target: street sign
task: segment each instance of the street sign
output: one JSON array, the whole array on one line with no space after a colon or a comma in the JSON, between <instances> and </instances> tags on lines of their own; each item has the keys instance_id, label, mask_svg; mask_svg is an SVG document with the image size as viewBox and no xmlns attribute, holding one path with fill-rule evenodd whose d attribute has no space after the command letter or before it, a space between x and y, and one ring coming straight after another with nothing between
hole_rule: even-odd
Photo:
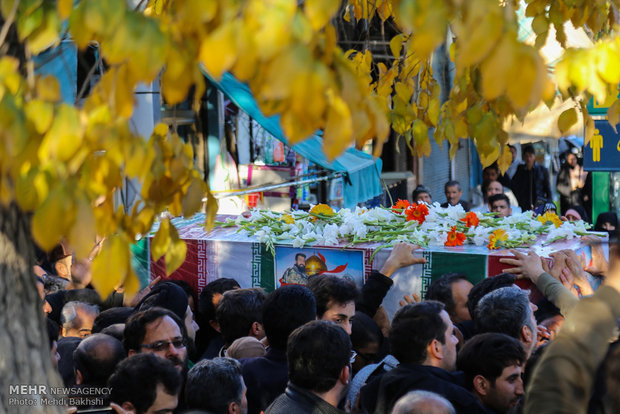
<instances>
[{"instance_id":1,"label":"street sign","mask_svg":"<svg viewBox=\"0 0 620 414\"><path fill-rule=\"evenodd\" d=\"M584 146L584 169L587 171L620 171L620 134L614 131L614 130L607 120L595 120L595 132L589 143Z\"/></svg>"},{"instance_id":2,"label":"street sign","mask_svg":"<svg viewBox=\"0 0 620 414\"><path fill-rule=\"evenodd\" d=\"M589 101L587 105L588 113L591 115L606 115L609 108L613 103L619 96L614 97L613 94L610 94L605 102L598 102L593 96Z\"/></svg>"}]
</instances>

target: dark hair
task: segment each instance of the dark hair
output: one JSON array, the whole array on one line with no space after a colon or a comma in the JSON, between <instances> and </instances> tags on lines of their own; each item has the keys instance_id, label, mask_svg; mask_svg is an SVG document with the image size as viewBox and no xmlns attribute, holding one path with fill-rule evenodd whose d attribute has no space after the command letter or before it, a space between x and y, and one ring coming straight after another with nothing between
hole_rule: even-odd
<instances>
[{"instance_id":1,"label":"dark hair","mask_svg":"<svg viewBox=\"0 0 620 414\"><path fill-rule=\"evenodd\" d=\"M287 340L291 332L300 326L316 318L316 302L313 294L307 287L299 285L287 285L279 288L269 294L265 300L263 307L263 324L270 346L276 349L282 350L286 350Z\"/></svg>"},{"instance_id":2,"label":"dark hair","mask_svg":"<svg viewBox=\"0 0 620 414\"><path fill-rule=\"evenodd\" d=\"M500 171L499 167L497 163L498 162L493 162L493 163L484 168L483 169L483 174L485 170L494 170L499 173Z\"/></svg>"},{"instance_id":3,"label":"dark hair","mask_svg":"<svg viewBox=\"0 0 620 414\"><path fill-rule=\"evenodd\" d=\"M316 392L323 393L333 388L337 382L343 367L350 365L351 349L351 342L349 337L343 329L329 321L312 321L292 331L288 341L287 353L289 380L296 386Z\"/></svg>"},{"instance_id":4,"label":"dark hair","mask_svg":"<svg viewBox=\"0 0 620 414\"><path fill-rule=\"evenodd\" d=\"M521 330L523 326L528 326L535 336L536 330L536 326L531 326L529 297L527 292L516 286L511 286L498 289L491 292L484 296L480 301L476 309L476 317L475 322L478 333L492 332L503 333L515 338L520 338Z\"/></svg>"},{"instance_id":5,"label":"dark hair","mask_svg":"<svg viewBox=\"0 0 620 414\"><path fill-rule=\"evenodd\" d=\"M358 291L356 285L352 282L344 278L332 275L319 275L309 278L308 286L315 296L316 302L316 315L320 319L327 310L330 302L344 305L349 302L354 301L358 298Z\"/></svg>"},{"instance_id":6,"label":"dark hair","mask_svg":"<svg viewBox=\"0 0 620 414\"><path fill-rule=\"evenodd\" d=\"M521 149L523 155L527 153L534 154L535 156L535 151L534 146L530 144L525 144L527 145L523 145Z\"/></svg>"},{"instance_id":7,"label":"dark hair","mask_svg":"<svg viewBox=\"0 0 620 414\"><path fill-rule=\"evenodd\" d=\"M56 275L49 274L45 277L44 286L44 290L46 294L50 294L61 290L65 290L65 289L69 282L68 280Z\"/></svg>"},{"instance_id":8,"label":"dark hair","mask_svg":"<svg viewBox=\"0 0 620 414\"><path fill-rule=\"evenodd\" d=\"M240 286L236 280L229 278L219 278L207 284L200 294L199 305L199 313L202 320L208 325L209 320L215 320L216 309L213 303L213 296L216 294L222 294L230 290L240 288ZM201 326L201 330L207 327L205 326Z\"/></svg>"},{"instance_id":9,"label":"dark hair","mask_svg":"<svg viewBox=\"0 0 620 414\"><path fill-rule=\"evenodd\" d=\"M126 323L127 319L134 313L134 309L131 307L113 307L102 312L95 318L92 329L92 333L99 333L104 329L112 325L121 323L122 324Z\"/></svg>"},{"instance_id":10,"label":"dark hair","mask_svg":"<svg viewBox=\"0 0 620 414\"><path fill-rule=\"evenodd\" d=\"M161 307L169 310L176 314L181 320L184 320L188 306L188 297L184 290L178 285L169 281L157 283L146 296L136 305L135 310L138 311L143 311L153 307Z\"/></svg>"},{"instance_id":11,"label":"dark hair","mask_svg":"<svg viewBox=\"0 0 620 414\"><path fill-rule=\"evenodd\" d=\"M226 413L229 403L234 402L240 404L243 396L243 386L241 366L238 361L231 358L224 358L218 357L211 360L202 360L195 365L188 373L185 389L185 400L187 408L203 410L215 413Z\"/></svg>"},{"instance_id":12,"label":"dark hair","mask_svg":"<svg viewBox=\"0 0 620 414\"><path fill-rule=\"evenodd\" d=\"M73 358L74 368L80 371L83 380L83 384L87 384L91 386L103 387L115 369L117 364L127 356L120 341L113 337L105 334L97 333L83 339L73 353Z\"/></svg>"},{"instance_id":13,"label":"dark hair","mask_svg":"<svg viewBox=\"0 0 620 414\"><path fill-rule=\"evenodd\" d=\"M435 339L445 344L445 332L447 327L440 314L445 307L443 303L436 301L424 301L422 302L408 305L398 310L393 319L390 331L389 338L391 353L400 363L420 364L427 358L427 347L431 341Z\"/></svg>"},{"instance_id":14,"label":"dark hair","mask_svg":"<svg viewBox=\"0 0 620 414\"><path fill-rule=\"evenodd\" d=\"M544 298L538 301L536 305L538 308L534 313L535 316L538 323L542 323L545 320L557 316L563 316L560 311L561 310L546 298Z\"/></svg>"},{"instance_id":15,"label":"dark hair","mask_svg":"<svg viewBox=\"0 0 620 414\"><path fill-rule=\"evenodd\" d=\"M441 302L445 305L445 309L451 317L454 317L456 312L454 300L452 293L452 284L461 280L468 280L465 274L461 273L447 273L434 280L429 286L425 296L425 300L435 300Z\"/></svg>"},{"instance_id":16,"label":"dark hair","mask_svg":"<svg viewBox=\"0 0 620 414\"><path fill-rule=\"evenodd\" d=\"M351 335L350 336L353 349L358 349L372 343L382 344L383 339L383 335L381 330L376 323L371 317L360 311L356 311L355 315L352 321Z\"/></svg>"},{"instance_id":17,"label":"dark hair","mask_svg":"<svg viewBox=\"0 0 620 414\"><path fill-rule=\"evenodd\" d=\"M295 256L295 260L296 262L297 258L301 256L301 257L306 258L306 255L303 253L297 253Z\"/></svg>"},{"instance_id":18,"label":"dark hair","mask_svg":"<svg viewBox=\"0 0 620 414\"><path fill-rule=\"evenodd\" d=\"M184 280L172 279L169 282L178 286L181 287L188 297L189 300L190 296L193 300L194 305L197 306L198 304L198 300L196 292L189 283Z\"/></svg>"},{"instance_id":19,"label":"dark hair","mask_svg":"<svg viewBox=\"0 0 620 414\"><path fill-rule=\"evenodd\" d=\"M460 190L461 190L461 186L458 180L451 180L447 182L446 182L444 187L444 191L448 189L449 187L453 187L455 186Z\"/></svg>"},{"instance_id":20,"label":"dark hair","mask_svg":"<svg viewBox=\"0 0 620 414\"><path fill-rule=\"evenodd\" d=\"M229 345L235 340L244 336L248 336L253 323L256 322L262 323L262 310L265 299L264 291L260 288L243 289L231 290L224 293L216 311L216 317L219 322L222 336L226 344Z\"/></svg>"},{"instance_id":21,"label":"dark hair","mask_svg":"<svg viewBox=\"0 0 620 414\"><path fill-rule=\"evenodd\" d=\"M128 319L125 325L123 344L127 354L131 349L140 353L142 342L146 334L146 325L166 316L172 318L179 328L184 339L187 339L187 333L183 321L174 313L167 309L159 307L154 307L146 310L135 313Z\"/></svg>"},{"instance_id":22,"label":"dark hair","mask_svg":"<svg viewBox=\"0 0 620 414\"><path fill-rule=\"evenodd\" d=\"M474 285L468 295L468 301L467 305L472 319L475 320L475 310L478 303L486 294L502 287L510 286L514 285L516 278L515 274L507 273L502 273L500 274L486 278Z\"/></svg>"},{"instance_id":23,"label":"dark hair","mask_svg":"<svg viewBox=\"0 0 620 414\"><path fill-rule=\"evenodd\" d=\"M511 206L509 198L503 193L498 193L500 194L495 194L488 198L488 204L492 207L495 202L498 201L502 200L506 202L509 208Z\"/></svg>"},{"instance_id":24,"label":"dark hair","mask_svg":"<svg viewBox=\"0 0 620 414\"><path fill-rule=\"evenodd\" d=\"M430 198L431 196L430 190L426 187L422 185L419 185L413 190L412 195L412 201L414 201L415 202L418 195L425 193L429 195Z\"/></svg>"},{"instance_id":25,"label":"dark hair","mask_svg":"<svg viewBox=\"0 0 620 414\"><path fill-rule=\"evenodd\" d=\"M457 363L457 368L464 372L465 380L465 385L469 390L473 390L473 380L477 375L481 375L489 381L494 386L497 378L501 376L503 369L512 365L522 365L526 359L525 351L520 341L507 335L499 333L483 333L475 336L468 340L458 354Z\"/></svg>"},{"instance_id":26,"label":"dark hair","mask_svg":"<svg viewBox=\"0 0 620 414\"><path fill-rule=\"evenodd\" d=\"M157 388L160 383L167 394L174 395L179 393L182 381L181 375L172 362L164 358L159 357L151 353L144 353L134 355L120 362L115 371L109 379L108 384L111 388L110 401L122 406L123 402L130 402L135 408L137 413L144 413L152 406L157 396Z\"/></svg>"}]
</instances>

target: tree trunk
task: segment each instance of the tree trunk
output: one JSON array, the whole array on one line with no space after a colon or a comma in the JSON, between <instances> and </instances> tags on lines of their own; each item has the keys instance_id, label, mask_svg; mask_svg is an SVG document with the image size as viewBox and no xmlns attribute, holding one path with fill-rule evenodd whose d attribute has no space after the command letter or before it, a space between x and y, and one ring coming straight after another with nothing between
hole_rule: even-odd
<instances>
[{"instance_id":1,"label":"tree trunk","mask_svg":"<svg viewBox=\"0 0 620 414\"><path fill-rule=\"evenodd\" d=\"M33 413L64 412L65 408L45 400L50 397L50 387L62 387L62 382L51 362L47 331L40 299L38 295L32 268L34 256L29 217L14 203L7 207L0 205L0 412L15 413Z\"/></svg>"}]
</instances>

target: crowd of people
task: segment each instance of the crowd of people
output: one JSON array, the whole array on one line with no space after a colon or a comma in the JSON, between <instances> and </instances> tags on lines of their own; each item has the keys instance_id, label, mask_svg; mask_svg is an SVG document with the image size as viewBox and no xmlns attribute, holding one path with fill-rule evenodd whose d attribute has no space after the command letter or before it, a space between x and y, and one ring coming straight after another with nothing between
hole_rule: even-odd
<instances>
[{"instance_id":1,"label":"crowd of people","mask_svg":"<svg viewBox=\"0 0 620 414\"><path fill-rule=\"evenodd\" d=\"M512 162L505 174L501 173L496 163L484 168L482 174L482 183L471 191L471 203L462 199L463 193L460 182L453 180L445 183L444 192L446 200L441 207L460 204L465 210L480 213L494 213L499 217L504 217L530 210L539 215L550 210L571 221L582 220L587 223L593 224L596 231L615 231L618 223L616 212L609 212L598 215L596 222L591 222L592 212L592 178L581 166L575 153L569 151L564 155L562 164L555 180L555 187L559 197L559 208L554 204L549 171L542 165L536 162L536 151L530 143L521 147L522 161L517 156L517 148L511 145ZM413 192L412 197L413 201L431 204L433 201L430 190L423 185L419 185Z\"/></svg>"},{"instance_id":2,"label":"crowd of people","mask_svg":"<svg viewBox=\"0 0 620 414\"><path fill-rule=\"evenodd\" d=\"M426 262L414 254L417 246L403 243L396 244L381 269L373 270L361 289L351 282L333 275L310 276L307 285L285 285L268 294L258 288L242 289L234 277L213 280L199 294L182 281L156 279L130 301L120 290L103 299L90 286L89 260L75 261L69 246L61 244L48 255L41 254L35 271L48 327L51 356L66 387L80 394L80 389L102 390L101 395L91 394L70 411L104 407L119 413L248 413L255 414L330 413L585 413L620 412L617 352L617 320L620 316L620 250L612 244L608 263L600 245L592 245L591 275L574 251L555 251L552 264L533 253L513 252L514 257L501 259L507 271L473 285L463 273L448 273L433 281L423 298L406 296L391 321L381 304L393 284L392 276L399 268ZM515 285L518 279L526 279L537 288L537 295Z\"/></svg>"}]
</instances>

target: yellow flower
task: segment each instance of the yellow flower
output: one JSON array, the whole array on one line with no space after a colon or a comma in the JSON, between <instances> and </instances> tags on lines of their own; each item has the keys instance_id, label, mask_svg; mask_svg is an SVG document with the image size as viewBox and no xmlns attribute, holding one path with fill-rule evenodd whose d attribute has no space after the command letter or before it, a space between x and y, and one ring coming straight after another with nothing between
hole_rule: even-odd
<instances>
[{"instance_id":1,"label":"yellow flower","mask_svg":"<svg viewBox=\"0 0 620 414\"><path fill-rule=\"evenodd\" d=\"M329 205L325 204L319 204L315 206L310 210L311 215L312 214L319 215L321 214L327 216L331 216L335 215L335 213L331 207Z\"/></svg>"},{"instance_id":2,"label":"yellow flower","mask_svg":"<svg viewBox=\"0 0 620 414\"><path fill-rule=\"evenodd\" d=\"M295 219L289 214L285 214L280 218L287 224L293 224L295 223Z\"/></svg>"},{"instance_id":3,"label":"yellow flower","mask_svg":"<svg viewBox=\"0 0 620 414\"><path fill-rule=\"evenodd\" d=\"M505 231L501 229L497 229L491 234L488 245L486 246L490 249L499 249L500 245L501 245L501 241L505 241L508 239L508 235Z\"/></svg>"},{"instance_id":4,"label":"yellow flower","mask_svg":"<svg viewBox=\"0 0 620 414\"><path fill-rule=\"evenodd\" d=\"M563 223L560 218L556 214L551 212L552 211L548 211L543 214L544 215L539 215L537 218L541 223L546 224L550 222L554 224L556 228L560 227Z\"/></svg>"}]
</instances>

